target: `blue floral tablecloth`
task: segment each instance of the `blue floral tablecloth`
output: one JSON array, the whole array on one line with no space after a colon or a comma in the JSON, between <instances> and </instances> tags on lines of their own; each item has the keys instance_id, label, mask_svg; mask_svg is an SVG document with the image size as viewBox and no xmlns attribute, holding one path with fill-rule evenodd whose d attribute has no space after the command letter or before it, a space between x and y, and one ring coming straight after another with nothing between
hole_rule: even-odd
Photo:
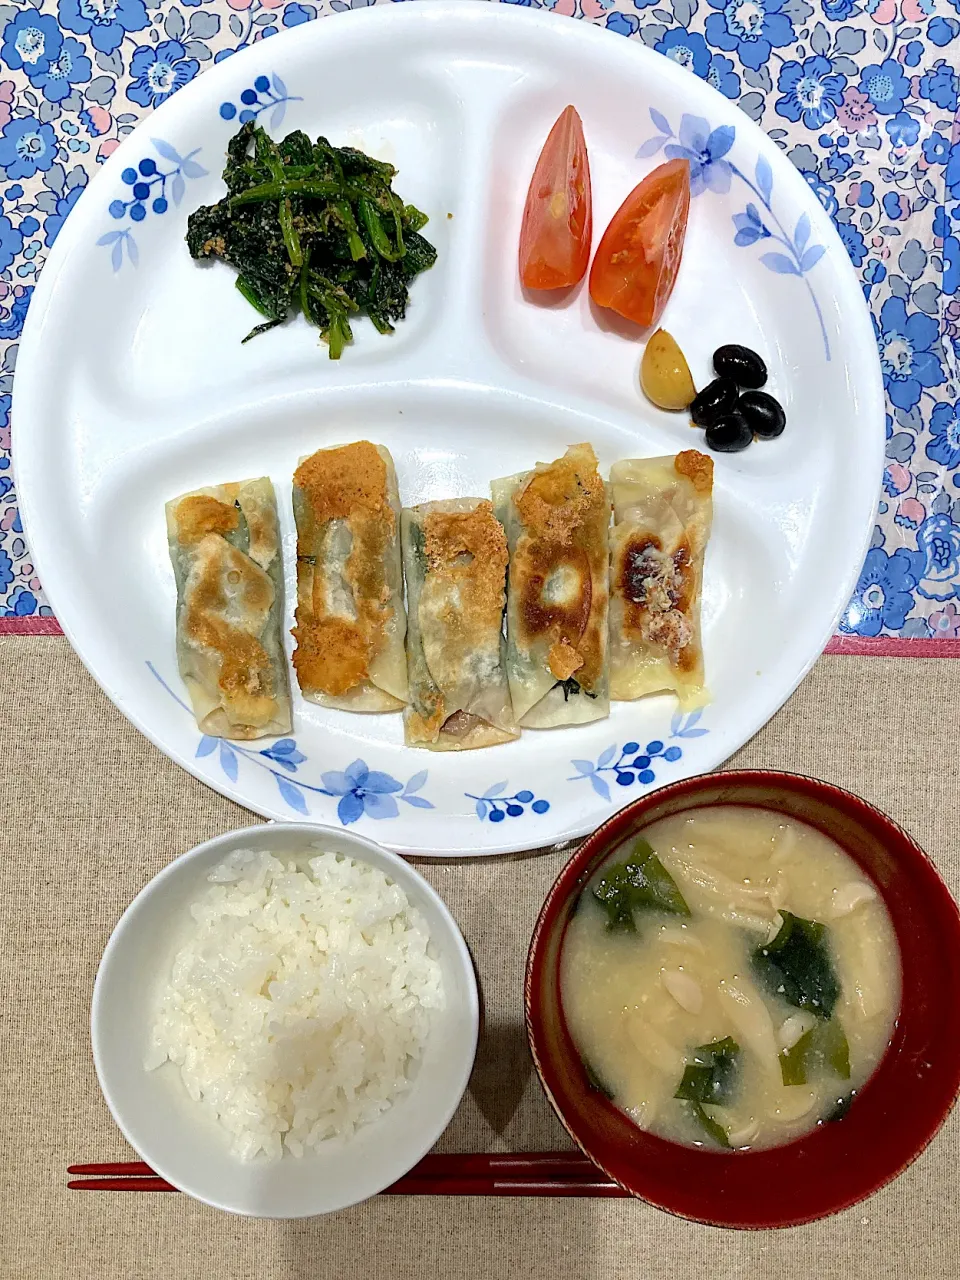
<instances>
[{"instance_id":1,"label":"blue floral tablecloth","mask_svg":"<svg viewBox=\"0 0 960 1280\"><path fill-rule=\"evenodd\" d=\"M833 219L861 279L874 321L887 395L887 461L871 549L840 631L865 636L960 638L960 34L960 0L639 0L543 0L543 6L637 39L707 80L765 129L796 165ZM97 168L142 117L210 65L278 31L375 0L160 0L16 0L0 8L0 616L50 615L22 534L10 461L10 404L18 341L38 272L54 239Z\"/></svg>"}]
</instances>

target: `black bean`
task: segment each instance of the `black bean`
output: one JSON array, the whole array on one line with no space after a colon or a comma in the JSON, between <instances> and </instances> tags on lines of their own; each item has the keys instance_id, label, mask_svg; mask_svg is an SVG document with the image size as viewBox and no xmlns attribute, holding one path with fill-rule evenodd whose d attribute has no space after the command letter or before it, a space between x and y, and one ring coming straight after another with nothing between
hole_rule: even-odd
<instances>
[{"instance_id":1,"label":"black bean","mask_svg":"<svg viewBox=\"0 0 960 1280\"><path fill-rule=\"evenodd\" d=\"M715 372L722 377L730 378L740 387L753 389L762 387L766 383L768 374L764 361L759 355L747 347L736 344L728 344L720 347L714 352L713 361Z\"/></svg>"},{"instance_id":2,"label":"black bean","mask_svg":"<svg viewBox=\"0 0 960 1280\"><path fill-rule=\"evenodd\" d=\"M725 452L734 452L744 450L753 441L753 432L743 417L736 411L727 415L706 429L706 446L714 451Z\"/></svg>"},{"instance_id":3,"label":"black bean","mask_svg":"<svg viewBox=\"0 0 960 1280\"><path fill-rule=\"evenodd\" d=\"M784 409L774 397L766 392L753 390L743 393L738 404L738 410L745 420L755 436L762 439L774 439L782 433L786 424L786 417Z\"/></svg>"},{"instance_id":4,"label":"black bean","mask_svg":"<svg viewBox=\"0 0 960 1280\"><path fill-rule=\"evenodd\" d=\"M695 425L706 428L734 410L738 402L739 392L737 383L725 378L717 378L699 392L690 406L691 417Z\"/></svg>"}]
</instances>

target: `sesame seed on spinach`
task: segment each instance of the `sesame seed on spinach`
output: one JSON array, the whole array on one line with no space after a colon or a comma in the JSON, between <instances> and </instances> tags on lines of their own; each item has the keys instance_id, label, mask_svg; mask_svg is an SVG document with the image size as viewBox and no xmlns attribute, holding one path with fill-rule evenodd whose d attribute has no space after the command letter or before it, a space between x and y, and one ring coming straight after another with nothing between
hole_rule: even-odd
<instances>
[{"instance_id":1,"label":"sesame seed on spinach","mask_svg":"<svg viewBox=\"0 0 960 1280\"><path fill-rule=\"evenodd\" d=\"M389 334L406 313L409 282L436 262L436 249L419 233L428 218L393 192L394 167L349 147L335 148L322 136L314 143L300 130L275 143L255 122L247 122L229 142L223 177L228 194L215 205L202 207L188 217L187 244L194 259L219 258L237 269L236 289L265 318L250 331L245 341L278 325L298 311L319 328L335 360L352 339L351 317L367 315L380 333Z\"/></svg>"}]
</instances>

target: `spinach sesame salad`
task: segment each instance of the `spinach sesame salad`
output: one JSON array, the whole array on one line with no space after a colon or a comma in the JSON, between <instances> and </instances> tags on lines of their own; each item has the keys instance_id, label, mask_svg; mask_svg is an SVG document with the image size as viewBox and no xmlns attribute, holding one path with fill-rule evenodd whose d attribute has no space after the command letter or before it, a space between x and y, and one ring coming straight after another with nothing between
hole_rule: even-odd
<instances>
[{"instance_id":1,"label":"spinach sesame salad","mask_svg":"<svg viewBox=\"0 0 960 1280\"><path fill-rule=\"evenodd\" d=\"M244 341L279 325L298 311L319 328L332 359L338 359L352 338L351 318L366 315L381 334L388 334L405 315L412 280L435 263L437 250L419 233L428 217L404 201L391 188L396 169L351 147L336 147L320 136L314 144L303 131L293 131L278 143L252 121L243 125L229 143L223 177L228 194L215 205L202 207L189 216L186 240L193 259L221 258L237 270L236 288L265 319L250 331Z\"/></svg>"}]
</instances>

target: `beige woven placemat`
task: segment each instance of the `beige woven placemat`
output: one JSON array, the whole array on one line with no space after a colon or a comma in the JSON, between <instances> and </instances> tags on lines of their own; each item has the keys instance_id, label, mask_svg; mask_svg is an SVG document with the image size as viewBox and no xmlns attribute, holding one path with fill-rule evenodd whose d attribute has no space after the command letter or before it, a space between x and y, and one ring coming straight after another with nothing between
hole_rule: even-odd
<instances>
[{"instance_id":1,"label":"beige woven placemat","mask_svg":"<svg viewBox=\"0 0 960 1280\"><path fill-rule=\"evenodd\" d=\"M101 1100L90 1056L87 1026L89 998L100 953L119 914L138 889L169 860L200 840L251 820L248 814L191 779L142 738L103 697L62 639L7 637L0 642L0 795L4 812L0 889L0 1280L168 1277L172 1280L379 1280L556 1277L661 1280L956 1280L960 1273L960 1116L955 1115L918 1164L870 1201L826 1222L785 1232L748 1234L719 1231L675 1220L636 1201L382 1198L325 1219L291 1224L237 1220L176 1195L70 1193L65 1187L68 1162L132 1158ZM783 711L732 763L796 769L845 785L882 806L923 842L956 893L960 882L956 829L960 775L956 721L960 694L960 661L823 658ZM442 1144L446 1150L555 1149L568 1144L532 1073L522 1027L521 984L526 944L539 906L563 859L553 855L424 867L454 912L478 961L487 1021L470 1089Z\"/></svg>"}]
</instances>

